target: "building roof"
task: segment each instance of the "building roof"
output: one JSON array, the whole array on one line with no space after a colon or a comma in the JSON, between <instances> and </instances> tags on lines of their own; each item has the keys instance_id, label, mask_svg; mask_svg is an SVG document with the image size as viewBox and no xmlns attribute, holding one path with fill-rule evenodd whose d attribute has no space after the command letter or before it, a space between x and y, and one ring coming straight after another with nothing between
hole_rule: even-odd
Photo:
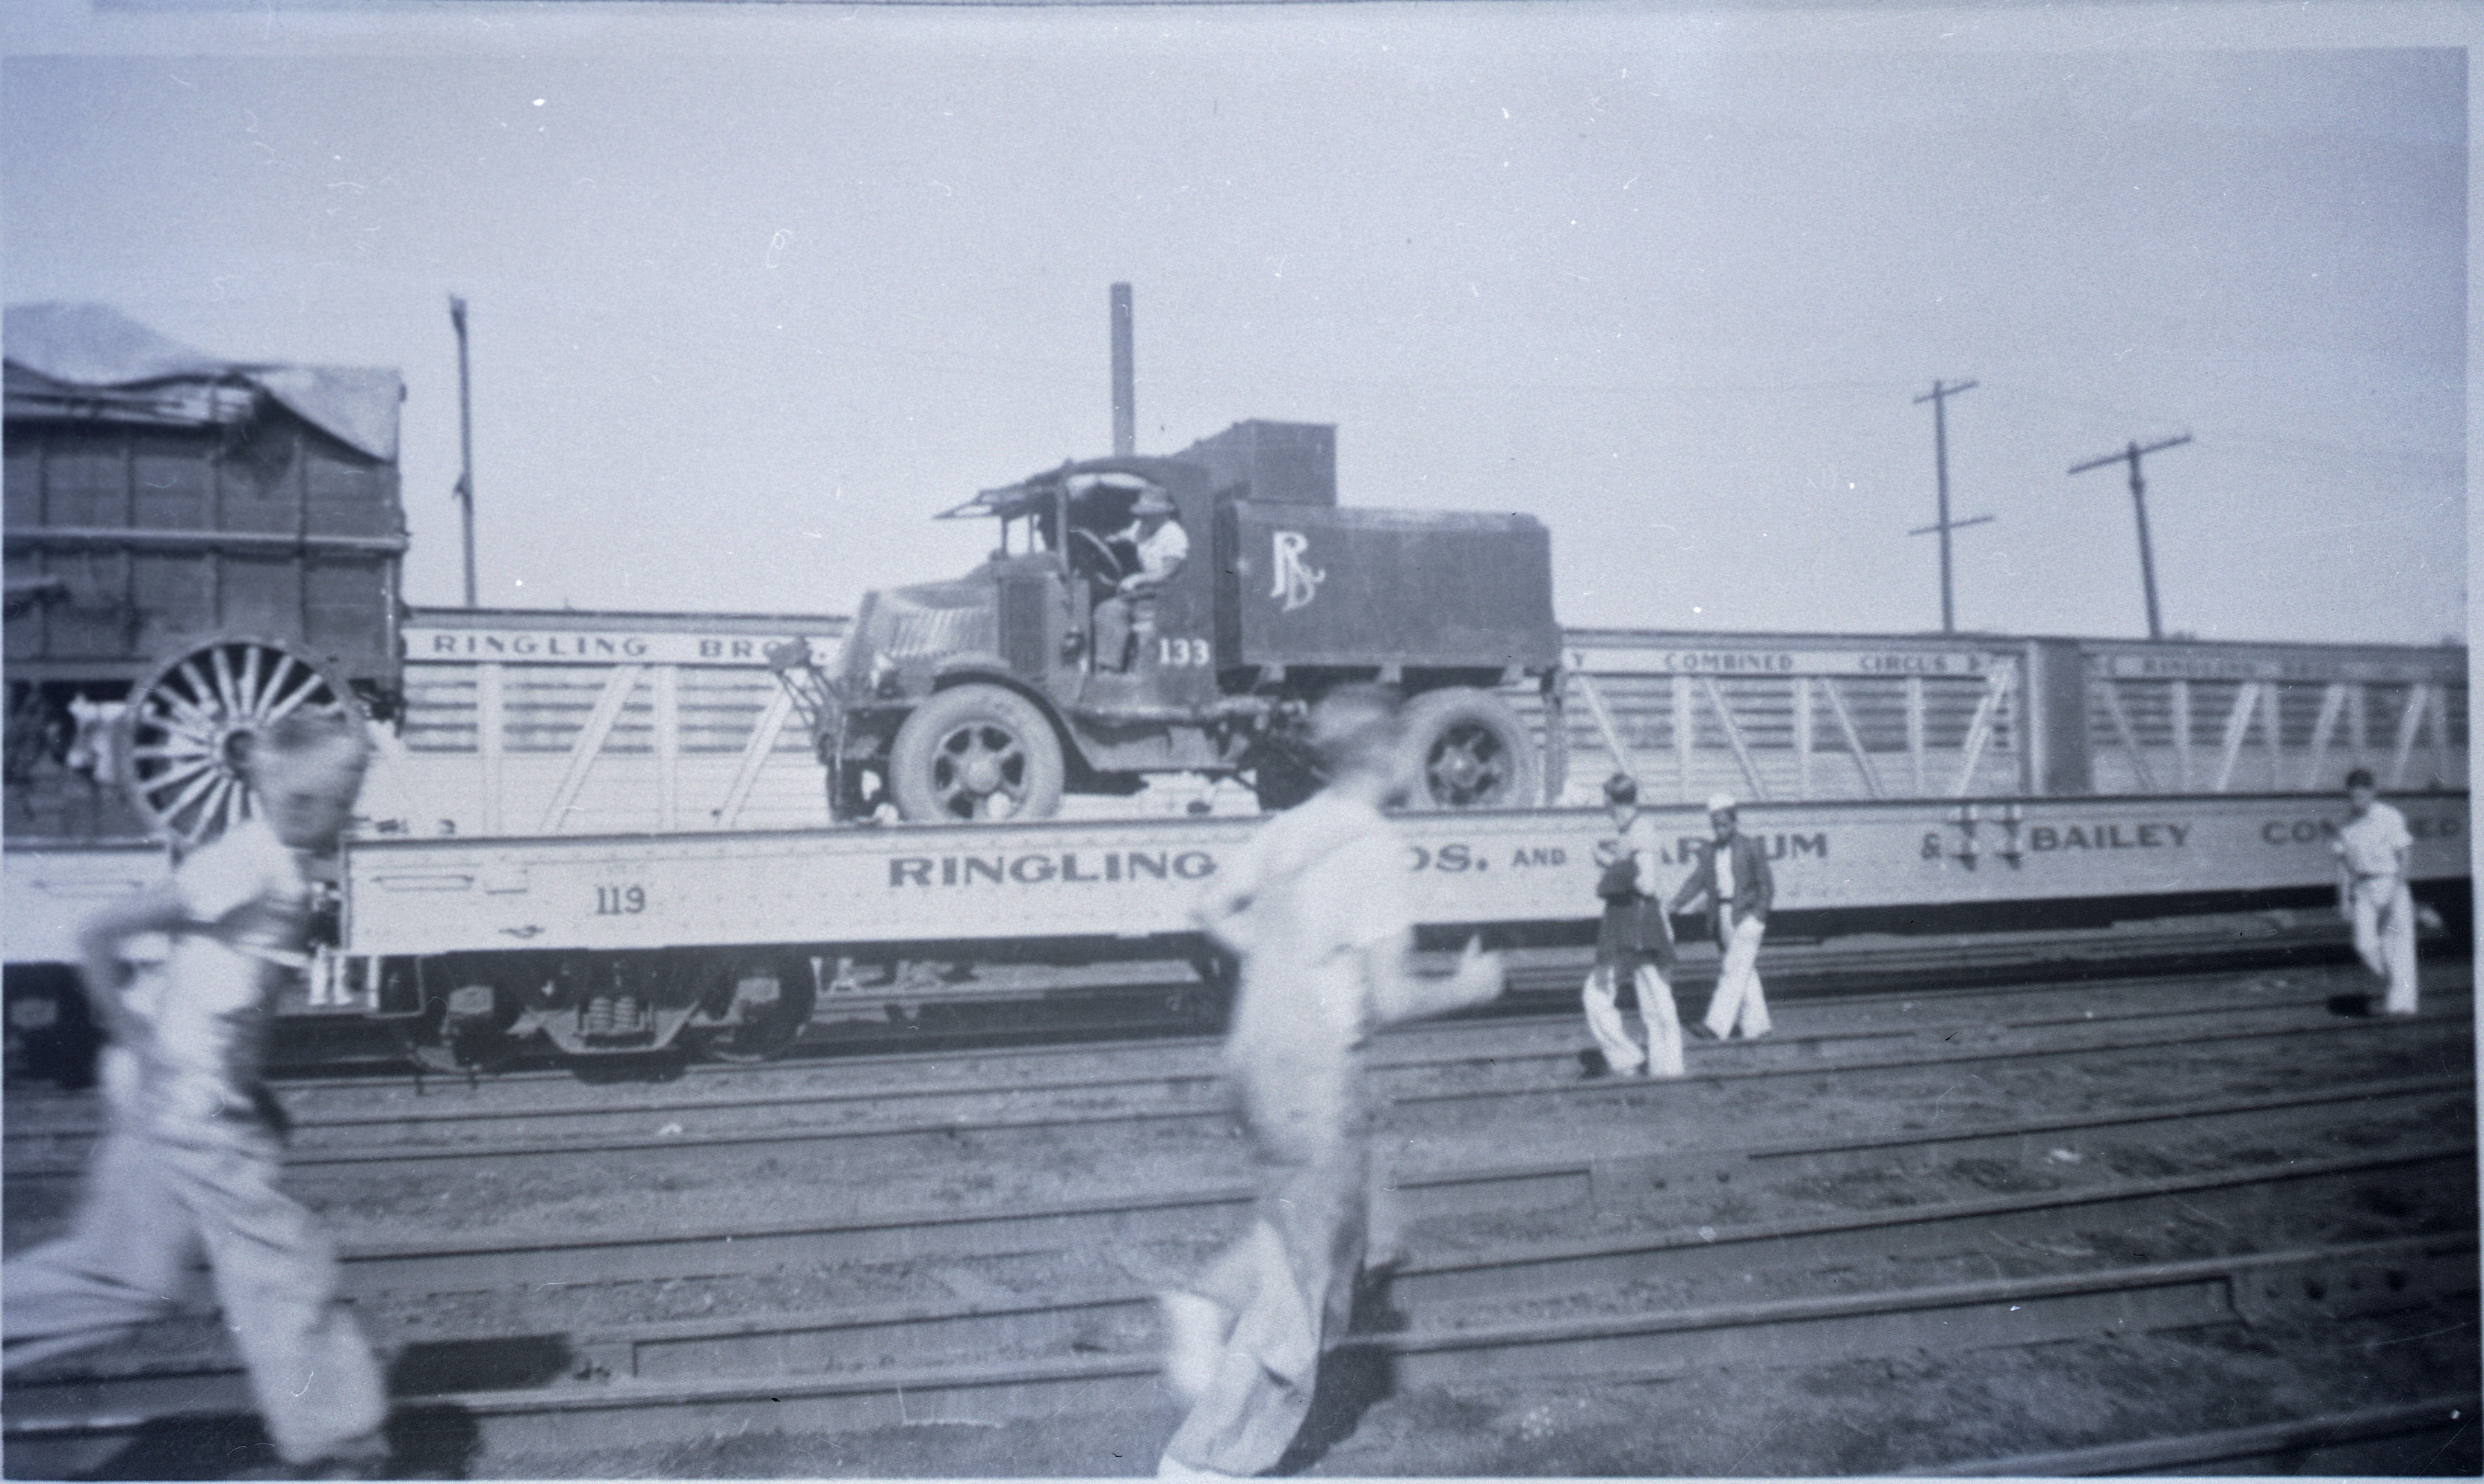
<instances>
[{"instance_id":1,"label":"building roof","mask_svg":"<svg viewBox=\"0 0 2484 1484\"><path fill-rule=\"evenodd\" d=\"M239 383L263 393L310 424L371 458L391 462L396 458L402 381L396 368L236 362L216 358L171 340L108 305L94 303L44 303L8 307L0 323L0 357L8 364L11 415L33 409L64 416L128 417L136 420L197 423L226 419L231 404L200 393L207 385ZM83 399L69 392L110 393Z\"/></svg>"}]
</instances>

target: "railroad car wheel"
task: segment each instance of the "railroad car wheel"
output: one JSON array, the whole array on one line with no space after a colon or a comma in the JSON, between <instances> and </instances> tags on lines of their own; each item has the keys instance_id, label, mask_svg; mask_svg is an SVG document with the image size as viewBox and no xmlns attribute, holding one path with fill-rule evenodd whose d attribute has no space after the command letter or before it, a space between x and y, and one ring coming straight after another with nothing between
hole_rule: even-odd
<instances>
[{"instance_id":1,"label":"railroad car wheel","mask_svg":"<svg viewBox=\"0 0 2484 1484\"><path fill-rule=\"evenodd\" d=\"M905 820L951 823L1049 818L1057 811L1065 779L1065 763L1060 742L1044 715L1023 697L993 684L960 685L932 695L909 715L893 740L889 772L890 792Z\"/></svg>"},{"instance_id":2,"label":"railroad car wheel","mask_svg":"<svg viewBox=\"0 0 2484 1484\"><path fill-rule=\"evenodd\" d=\"M506 1033L520 1014L517 1000L498 985L478 980L462 984L446 998L433 998L419 1018L398 1026L397 1035L402 1052L422 1070L448 1073L500 1070L517 1059L520 1043ZM488 1002L489 1009L470 1008L470 1001Z\"/></svg>"},{"instance_id":3,"label":"railroad car wheel","mask_svg":"<svg viewBox=\"0 0 2484 1484\"><path fill-rule=\"evenodd\" d=\"M1532 740L1525 723L1507 703L1492 693L1467 688L1449 688L1421 694L1408 703L1403 717L1415 782L1407 807L1423 810L1528 807L1536 803L1538 773Z\"/></svg>"},{"instance_id":4,"label":"railroad car wheel","mask_svg":"<svg viewBox=\"0 0 2484 1484\"><path fill-rule=\"evenodd\" d=\"M772 1059L791 1047L812 1016L816 1004L816 989L808 962L799 958L759 959L734 963L717 976L710 1003L721 1013L740 997L745 1006L741 1023L705 1032L700 1044L722 1061L751 1064Z\"/></svg>"},{"instance_id":5,"label":"railroad car wheel","mask_svg":"<svg viewBox=\"0 0 2484 1484\"><path fill-rule=\"evenodd\" d=\"M331 681L311 661L281 641L258 638L219 638L174 659L132 693L122 723L128 793L143 818L161 835L184 846L202 844L256 811L243 767L256 735L283 717L303 709L362 717L362 708L349 689Z\"/></svg>"}]
</instances>

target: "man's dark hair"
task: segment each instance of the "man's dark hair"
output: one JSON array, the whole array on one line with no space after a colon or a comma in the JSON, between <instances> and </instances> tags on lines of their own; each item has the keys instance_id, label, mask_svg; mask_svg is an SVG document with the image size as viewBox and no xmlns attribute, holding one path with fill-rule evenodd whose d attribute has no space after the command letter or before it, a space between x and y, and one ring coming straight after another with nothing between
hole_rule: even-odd
<instances>
[{"instance_id":1,"label":"man's dark hair","mask_svg":"<svg viewBox=\"0 0 2484 1484\"><path fill-rule=\"evenodd\" d=\"M2368 769L2356 768L2346 775L2344 786L2348 789L2376 787L2374 775Z\"/></svg>"},{"instance_id":2,"label":"man's dark hair","mask_svg":"<svg viewBox=\"0 0 2484 1484\"><path fill-rule=\"evenodd\" d=\"M1636 803L1638 796L1637 785L1629 774L1617 772L1606 780L1604 786L1605 798L1610 803Z\"/></svg>"}]
</instances>

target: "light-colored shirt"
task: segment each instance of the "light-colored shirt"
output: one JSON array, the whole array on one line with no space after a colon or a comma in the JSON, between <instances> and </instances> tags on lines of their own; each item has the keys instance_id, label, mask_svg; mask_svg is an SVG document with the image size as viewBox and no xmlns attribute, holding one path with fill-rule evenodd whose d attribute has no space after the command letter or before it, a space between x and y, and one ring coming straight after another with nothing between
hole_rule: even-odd
<instances>
[{"instance_id":1,"label":"light-colored shirt","mask_svg":"<svg viewBox=\"0 0 2484 1484\"><path fill-rule=\"evenodd\" d=\"M1135 544L1139 569L1134 575L1151 583L1161 582L1170 579L1186 561L1190 545L1186 532L1177 520L1166 519L1151 535L1142 535L1143 523L1136 523L1123 533Z\"/></svg>"},{"instance_id":2,"label":"light-colored shirt","mask_svg":"<svg viewBox=\"0 0 2484 1484\"><path fill-rule=\"evenodd\" d=\"M192 854L174 874L173 886L192 921L174 934L170 955L160 969L140 975L126 989L130 1006L152 1029L148 1063L148 1094L156 1112L182 1118L253 1117L253 1093L260 1081L270 997L288 973L304 962L310 892L296 856L260 819L234 824L221 839Z\"/></svg>"},{"instance_id":3,"label":"light-colored shirt","mask_svg":"<svg viewBox=\"0 0 2484 1484\"><path fill-rule=\"evenodd\" d=\"M1715 845L1714 851L1716 901L1721 910L1729 907L1738 887L1734 872L1734 854L1731 839Z\"/></svg>"},{"instance_id":4,"label":"light-colored shirt","mask_svg":"<svg viewBox=\"0 0 2484 1484\"><path fill-rule=\"evenodd\" d=\"M2414 841L2402 813L2388 803L2375 801L2361 818L2349 821L2339 830L2333 848L2350 872L2359 877L2400 874L2398 851L2411 848Z\"/></svg>"},{"instance_id":5,"label":"light-colored shirt","mask_svg":"<svg viewBox=\"0 0 2484 1484\"><path fill-rule=\"evenodd\" d=\"M1221 891L1250 899L1242 919L1229 930L1244 951L1243 972L1227 1048L1228 1060L1248 1082L1312 1089L1323 1100L1341 1093L1349 1055L1372 1027L1371 986L1365 972L1365 954L1404 954L1412 945L1412 920L1403 850L1394 830L1373 807L1325 792L1268 823L1245 845Z\"/></svg>"},{"instance_id":6,"label":"light-colored shirt","mask_svg":"<svg viewBox=\"0 0 2484 1484\"><path fill-rule=\"evenodd\" d=\"M1634 862L1635 888L1642 897L1657 897L1660 895L1658 868L1661 858L1661 845L1656 820L1646 813L1635 814L1621 832L1617 844L1618 849L1629 853Z\"/></svg>"}]
</instances>

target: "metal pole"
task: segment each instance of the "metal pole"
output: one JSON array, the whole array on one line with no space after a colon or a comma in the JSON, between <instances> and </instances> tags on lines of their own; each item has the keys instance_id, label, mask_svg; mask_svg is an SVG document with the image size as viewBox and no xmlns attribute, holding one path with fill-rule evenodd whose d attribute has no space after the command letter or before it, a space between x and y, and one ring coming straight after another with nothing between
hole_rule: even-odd
<instances>
[{"instance_id":1,"label":"metal pole","mask_svg":"<svg viewBox=\"0 0 2484 1484\"><path fill-rule=\"evenodd\" d=\"M2128 447L2129 486L2133 498L2149 636L2151 640L2162 639L2162 629L2157 589L2152 560L2152 546L2144 499L2145 483L2142 473L2138 446L2134 441Z\"/></svg>"},{"instance_id":2,"label":"metal pole","mask_svg":"<svg viewBox=\"0 0 2484 1484\"><path fill-rule=\"evenodd\" d=\"M1930 400L1935 407L1935 440L1937 504L1937 525L1909 533L1919 534L1926 530L1937 531L1939 539L1942 633L1955 633L1954 611L1952 532L1958 526L1979 524L1991 518L1987 516L1964 523L1952 523L1946 467L1945 397L1977 387L1975 380L1948 387L1936 378L1930 392L1913 399L1916 406Z\"/></svg>"},{"instance_id":3,"label":"metal pole","mask_svg":"<svg viewBox=\"0 0 2484 1484\"><path fill-rule=\"evenodd\" d=\"M1936 379L1934 390L1936 460L1937 512L1939 542L1942 625L1943 634L1954 633L1953 562L1950 510L1946 471L1945 400L1940 384Z\"/></svg>"},{"instance_id":4,"label":"metal pole","mask_svg":"<svg viewBox=\"0 0 2484 1484\"><path fill-rule=\"evenodd\" d=\"M455 492L461 505L464 595L464 606L469 608L477 607L477 593L473 520L473 487L472 443L471 393L466 301L452 294L448 302L458 345L461 472Z\"/></svg>"},{"instance_id":5,"label":"metal pole","mask_svg":"<svg viewBox=\"0 0 2484 1484\"><path fill-rule=\"evenodd\" d=\"M1114 431L1114 452L1117 457L1129 457L1135 454L1135 415L1132 285L1122 283L1111 284L1111 345Z\"/></svg>"},{"instance_id":6,"label":"metal pole","mask_svg":"<svg viewBox=\"0 0 2484 1484\"><path fill-rule=\"evenodd\" d=\"M2186 434L2144 446L2131 440L2123 451L2093 459L2071 468L2068 472L2071 475L2111 463L2126 462L2134 505L2149 638L2155 641L2163 637L2152 554L2152 546L2144 499L2145 483L2140 467L2143 455L2191 442L2191 435Z\"/></svg>"}]
</instances>

